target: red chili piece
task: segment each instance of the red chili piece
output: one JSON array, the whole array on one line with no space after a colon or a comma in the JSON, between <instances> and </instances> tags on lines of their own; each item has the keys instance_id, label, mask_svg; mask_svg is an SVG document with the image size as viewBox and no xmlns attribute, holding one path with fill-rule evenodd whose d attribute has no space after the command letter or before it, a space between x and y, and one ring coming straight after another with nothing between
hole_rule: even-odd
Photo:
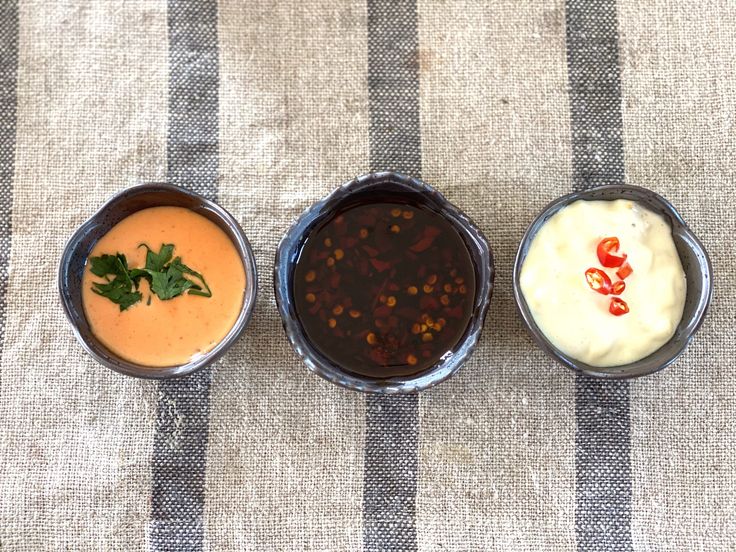
<instances>
[{"instance_id":1,"label":"red chili piece","mask_svg":"<svg viewBox=\"0 0 736 552\"><path fill-rule=\"evenodd\" d=\"M365 244L362 248L370 257L374 257L378 256L379 252L376 248L366 245Z\"/></svg>"},{"instance_id":2,"label":"red chili piece","mask_svg":"<svg viewBox=\"0 0 736 552\"><path fill-rule=\"evenodd\" d=\"M604 267L613 268L621 266L625 261L627 257L627 254L615 255L615 254L619 249L620 245L618 237L608 237L601 240L597 247L597 255L600 262Z\"/></svg>"},{"instance_id":3,"label":"red chili piece","mask_svg":"<svg viewBox=\"0 0 736 552\"><path fill-rule=\"evenodd\" d=\"M621 280L620 280L613 283L611 294L614 295L618 295L622 294L625 290L626 286L625 282Z\"/></svg>"},{"instance_id":4,"label":"red chili piece","mask_svg":"<svg viewBox=\"0 0 736 552\"><path fill-rule=\"evenodd\" d=\"M411 246L409 248L412 252L418 253L422 252L429 248L433 243L436 237L441 233L439 229L433 226L429 226L424 229L423 233L423 237Z\"/></svg>"},{"instance_id":5,"label":"red chili piece","mask_svg":"<svg viewBox=\"0 0 736 552\"><path fill-rule=\"evenodd\" d=\"M382 261L378 259L372 258L371 257L370 261L373 266L378 272L382 272L391 268L391 263L386 261Z\"/></svg>"},{"instance_id":6,"label":"red chili piece","mask_svg":"<svg viewBox=\"0 0 736 552\"><path fill-rule=\"evenodd\" d=\"M614 296L611 300L609 307L609 312L616 316L620 316L625 314L629 312L629 307L625 301Z\"/></svg>"},{"instance_id":7,"label":"red chili piece","mask_svg":"<svg viewBox=\"0 0 736 552\"><path fill-rule=\"evenodd\" d=\"M627 262L618 270L616 271L616 275L622 280L623 280L629 276L633 271L633 269L629 263Z\"/></svg>"},{"instance_id":8,"label":"red chili piece","mask_svg":"<svg viewBox=\"0 0 736 552\"><path fill-rule=\"evenodd\" d=\"M599 269L591 267L585 271L585 276L589 286L595 291L602 294L607 295L611 293L612 285L611 281L607 274Z\"/></svg>"}]
</instances>

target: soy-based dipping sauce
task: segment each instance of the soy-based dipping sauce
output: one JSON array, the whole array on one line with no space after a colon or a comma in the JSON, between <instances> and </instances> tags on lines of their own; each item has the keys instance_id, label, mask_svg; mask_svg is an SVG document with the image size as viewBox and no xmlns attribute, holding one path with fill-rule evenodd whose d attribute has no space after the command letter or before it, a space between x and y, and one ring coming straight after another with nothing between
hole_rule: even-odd
<instances>
[{"instance_id":1,"label":"soy-based dipping sauce","mask_svg":"<svg viewBox=\"0 0 736 552\"><path fill-rule=\"evenodd\" d=\"M440 215L408 204L390 203L369 203L354 206L340 212L312 231L302 248L295 270L293 290L297 315L309 340L327 358L347 371L376 378L411 375L428 369L457 344L468 326L473 306L475 290L475 273L467 247L454 227Z\"/></svg>"}]
</instances>

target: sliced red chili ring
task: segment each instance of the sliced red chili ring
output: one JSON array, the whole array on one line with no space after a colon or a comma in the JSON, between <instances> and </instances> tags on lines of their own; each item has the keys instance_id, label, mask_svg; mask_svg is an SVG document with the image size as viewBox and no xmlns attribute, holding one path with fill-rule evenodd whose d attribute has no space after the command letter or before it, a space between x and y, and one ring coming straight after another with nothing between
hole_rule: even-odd
<instances>
[{"instance_id":1,"label":"sliced red chili ring","mask_svg":"<svg viewBox=\"0 0 736 552\"><path fill-rule=\"evenodd\" d=\"M620 316L625 314L629 312L629 308L626 302L618 297L612 297L609 307L609 312L616 316Z\"/></svg>"},{"instance_id":2,"label":"sliced red chili ring","mask_svg":"<svg viewBox=\"0 0 736 552\"><path fill-rule=\"evenodd\" d=\"M629 276L633 271L633 269L629 263L627 262L618 270L616 271L616 275L622 280L623 280Z\"/></svg>"},{"instance_id":3,"label":"sliced red chili ring","mask_svg":"<svg viewBox=\"0 0 736 552\"><path fill-rule=\"evenodd\" d=\"M606 273L599 269L591 267L585 271L585 276L589 286L595 291L602 294L607 295L611 293L612 282Z\"/></svg>"},{"instance_id":4,"label":"sliced red chili ring","mask_svg":"<svg viewBox=\"0 0 736 552\"><path fill-rule=\"evenodd\" d=\"M620 280L615 282L614 282L612 286L612 292L610 292L614 295L619 295L625 291L626 285L624 281Z\"/></svg>"},{"instance_id":5,"label":"sliced red chili ring","mask_svg":"<svg viewBox=\"0 0 736 552\"><path fill-rule=\"evenodd\" d=\"M620 245L618 237L607 237L600 241L597 247L597 255L600 262L604 267L613 268L621 266L625 261L627 256L626 254L616 255L615 254L619 249Z\"/></svg>"}]
</instances>

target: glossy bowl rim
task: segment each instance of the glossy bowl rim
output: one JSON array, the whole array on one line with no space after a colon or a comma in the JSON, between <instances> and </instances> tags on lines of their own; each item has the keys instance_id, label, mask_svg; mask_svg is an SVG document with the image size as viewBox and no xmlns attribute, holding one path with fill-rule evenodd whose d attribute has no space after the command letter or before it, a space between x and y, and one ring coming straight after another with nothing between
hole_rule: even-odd
<instances>
[{"instance_id":1,"label":"glossy bowl rim","mask_svg":"<svg viewBox=\"0 0 736 552\"><path fill-rule=\"evenodd\" d=\"M512 278L514 299L519 313L528 333L544 352L560 364L576 372L601 379L614 380L627 380L652 374L660 371L669 366L682 355L702 324L708 311L713 293L713 270L710 258L703 244L685 222L680 214L670 202L659 194L645 187L626 184L609 184L563 195L548 203L529 224L520 242L515 258ZM612 201L618 199L626 199L626 196L602 199L590 197L606 191L643 193L660 206L671 218L672 234L685 236L702 255L706 270L702 279L705 298L701 300L688 325L692 325L678 349L665 361L647 370L636 370L637 366L651 355L625 365L606 367L595 367L577 360L557 349L537 326L521 290L520 281L520 274L523 261L522 254L525 247L539 230L538 223L548 217L550 212L559 210L577 200L591 200ZM661 346L664 347L676 337L674 336ZM650 354L655 354L660 348ZM608 372L614 369L618 372Z\"/></svg>"},{"instance_id":2,"label":"glossy bowl rim","mask_svg":"<svg viewBox=\"0 0 736 552\"><path fill-rule=\"evenodd\" d=\"M493 250L480 229L470 218L435 188L420 179L393 171L377 171L362 175L344 182L325 196L308 206L293 223L281 238L276 251L274 267L274 291L279 314L290 345L310 371L322 378L344 388L367 393L390 394L408 394L426 390L452 377L470 357L477 346L489 309L494 285L495 271ZM321 212L332 205L338 205L353 193L371 186L386 185L386 181L405 186L416 193L431 195L444 212L440 214L462 234L463 240L470 251L466 238L472 238L480 257L488 256L488 266L479 266L470 256L474 267L481 272L487 269L488 279L477 284L472 316L465 334L458 342L454 354L415 376L403 376L394 378L376 379L354 374L337 366L326 358L324 362L315 362L315 357L321 360L324 355L315 350L306 338L297 317L289 312L288 278L284 281L280 272L283 266L289 266L288 250L293 242L302 243L304 234L312 230L316 222L329 215ZM293 274L295 261L288 273ZM461 233L458 225L464 226ZM306 223L312 218L311 225Z\"/></svg>"},{"instance_id":3,"label":"glossy bowl rim","mask_svg":"<svg viewBox=\"0 0 736 552\"><path fill-rule=\"evenodd\" d=\"M63 310L77 340L88 354L100 364L116 372L129 376L147 379L160 380L184 377L200 370L216 361L242 336L252 317L258 293L258 280L257 267L252 248L243 229L234 217L225 209L218 204L191 190L164 182L146 182L122 189L114 194L80 225L67 241L60 257L57 282L59 295ZM247 280L251 285L246 284L241 309L237 319L228 333L214 348L195 360L184 364L164 367L151 367L124 360L108 349L110 356L115 358L121 364L114 364L96 351L82 334L65 295L64 273L70 261L73 248L88 228L96 223L98 218L102 216L119 202L125 200L128 194L147 191L153 192L163 191L186 196L200 202L232 230L236 239L234 244L242 261Z\"/></svg>"}]
</instances>

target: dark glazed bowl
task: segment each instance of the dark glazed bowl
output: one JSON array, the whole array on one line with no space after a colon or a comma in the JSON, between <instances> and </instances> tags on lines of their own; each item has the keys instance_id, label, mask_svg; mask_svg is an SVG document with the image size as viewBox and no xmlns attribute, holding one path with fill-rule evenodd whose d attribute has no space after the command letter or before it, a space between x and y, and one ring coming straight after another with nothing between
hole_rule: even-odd
<instances>
[{"instance_id":1,"label":"dark glazed bowl","mask_svg":"<svg viewBox=\"0 0 736 552\"><path fill-rule=\"evenodd\" d=\"M670 365L685 349L704 319L712 294L712 268L708 255L701 243L687 226L675 208L661 196L645 188L626 185L611 185L566 195L550 203L530 225L522 239L515 262L513 277L514 294L518 308L530 334L540 347L553 358L565 366L588 375L610 379L622 379L638 377L656 372ZM612 200L625 199L636 201L655 213L662 215L670 224L674 241L686 275L687 288L683 316L672 338L659 349L641 360L625 365L610 367L595 367L570 357L552 345L536 324L520 289L520 271L532 241L537 232L546 221L563 208L577 200Z\"/></svg>"},{"instance_id":2,"label":"dark glazed bowl","mask_svg":"<svg viewBox=\"0 0 736 552\"><path fill-rule=\"evenodd\" d=\"M241 335L249 322L255 303L257 292L257 273L253 253L244 232L235 219L221 207L197 194L177 186L154 183L129 188L115 195L75 232L68 242L61 257L59 273L59 290L63 308L78 340L91 356L101 364L126 375L154 379L165 379L188 375L210 364L220 357ZM96 242L116 224L126 217L140 210L157 206L175 206L188 208L213 222L224 231L234 244L242 260L246 276L246 288L241 311L234 325L222 341L213 349L194 361L180 365L160 368L139 365L122 359L107 349L92 333L84 313L82 301L82 277L88 255Z\"/></svg>"},{"instance_id":3,"label":"dark glazed bowl","mask_svg":"<svg viewBox=\"0 0 736 552\"><path fill-rule=\"evenodd\" d=\"M346 388L360 391L388 394L417 392L437 384L452 376L472 353L479 338L490 302L494 273L492 252L486 240L470 219L449 202L436 190L418 179L391 172L380 172L359 177L342 185L325 198L308 208L289 230L278 246L274 271L274 284L277 304L287 336L292 346L310 370L327 380ZM467 247L473 263L477 283L472 315L465 332L452 352L430 368L415 375L381 379L362 376L349 372L334 364L314 348L306 336L295 310L293 295L293 276L301 247L312 230L337 210L363 201L368 197L375 201L399 198L444 216L459 233Z\"/></svg>"}]
</instances>

